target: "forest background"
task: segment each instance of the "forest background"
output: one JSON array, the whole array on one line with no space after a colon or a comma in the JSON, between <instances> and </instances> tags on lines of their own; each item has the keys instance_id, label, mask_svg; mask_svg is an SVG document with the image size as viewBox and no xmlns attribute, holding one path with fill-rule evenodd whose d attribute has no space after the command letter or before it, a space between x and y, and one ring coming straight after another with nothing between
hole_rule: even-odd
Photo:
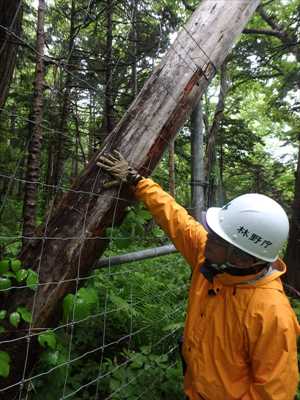
<instances>
[{"instance_id":1,"label":"forest background","mask_svg":"<svg viewBox=\"0 0 300 400\"><path fill-rule=\"evenodd\" d=\"M0 246L0 296L5 300L8 292L26 287L34 291L39 280L38 273L18 262L18 256L38 227L46 222L64 192L68 191L89 160L114 128L174 39L178 30L185 22L199 1L185 0L84 0L24 2L0 0L0 15L0 213L1 223ZM168 148L152 177L193 214L195 201L193 194L196 186L200 186L203 194L201 208L222 204L241 193L258 192L271 196L285 208L291 220L290 237L283 255L290 267L286 281L292 303L297 311L296 290L300 291L299 265L300 261L300 182L299 162L300 78L299 60L300 0L270 0L262 3L188 121ZM189 275L189 269L177 253L166 257L100 269L96 264L92 275L82 280L75 295L70 293L64 298L57 328L39 332L40 360L22 388L24 398L53 400L58 398L91 399L182 399L180 362L177 352L177 341L181 334L184 321ZM106 230L110 243L105 255L111 256L166 244L168 240L141 204L132 204L121 226ZM16 329L31 319L30 310L20 306L15 310L0 309L1 334ZM203 180L194 182L191 170L191 148L196 133L202 137L203 145L198 150L203 169ZM10 374L12 360L8 351L2 347L0 353L0 375L4 378ZM37 4L41 10L38 23Z\"/></svg>"}]
</instances>

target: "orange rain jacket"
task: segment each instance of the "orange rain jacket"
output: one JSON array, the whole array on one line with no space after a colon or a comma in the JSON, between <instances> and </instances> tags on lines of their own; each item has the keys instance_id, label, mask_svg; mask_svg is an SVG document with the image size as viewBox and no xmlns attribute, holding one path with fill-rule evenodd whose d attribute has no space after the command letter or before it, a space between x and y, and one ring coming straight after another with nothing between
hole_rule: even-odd
<instances>
[{"instance_id":1,"label":"orange rain jacket","mask_svg":"<svg viewBox=\"0 0 300 400\"><path fill-rule=\"evenodd\" d=\"M286 270L285 264L280 260L274 262L274 272L260 279L255 280L256 275L234 276L224 273L217 275L211 284L198 269L204 262L204 251L207 233L201 224L196 221L169 195L150 179L143 179L138 183L135 193L137 199L142 200L157 222L167 234L193 269L188 308L184 334L183 354L187 364L187 369L184 380L184 390L190 400L294 400L298 378L297 353L297 337L299 330L297 319L284 293L280 277ZM216 295L211 295L212 289Z\"/></svg>"}]
</instances>

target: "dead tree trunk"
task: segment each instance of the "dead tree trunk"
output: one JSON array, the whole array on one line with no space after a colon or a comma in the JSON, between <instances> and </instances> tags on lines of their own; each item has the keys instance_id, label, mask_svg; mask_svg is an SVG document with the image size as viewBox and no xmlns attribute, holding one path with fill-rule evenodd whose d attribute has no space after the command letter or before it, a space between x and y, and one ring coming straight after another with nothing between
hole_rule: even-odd
<instances>
[{"instance_id":1,"label":"dead tree trunk","mask_svg":"<svg viewBox=\"0 0 300 400\"><path fill-rule=\"evenodd\" d=\"M87 275L108 244L104 231L108 226L119 224L124 216L125 208L132 197L126 188L105 190L102 185L108 177L96 167L95 156L67 194L62 199L54 214L50 215L44 227L36 233L37 240L26 248L20 256L24 266L29 266L38 272L40 284L34 296L28 289L20 289L8 297L6 305L12 311L20 304L32 310L32 322L25 337L26 326L20 325L21 330L12 333L4 333L2 337L2 348L10 352L12 360L12 370L9 378L1 381L2 391L9 400L8 384L13 389L33 379L25 377L34 362L37 349L35 337L32 336L35 328L50 327L59 315L60 303L66 293L78 288L79 284L78 278ZM222 64L230 49L259 3L259 0L245 0L241 2L228 2L228 0L204 0L196 10L185 27L180 32L170 50L148 80L142 90L112 133L106 138L100 153L117 148L144 176L150 175L170 141L189 114L215 74L216 69Z\"/></svg>"},{"instance_id":2,"label":"dead tree trunk","mask_svg":"<svg viewBox=\"0 0 300 400\"><path fill-rule=\"evenodd\" d=\"M9 1L5 0L0 0L0 113L5 103L15 66L18 44L18 38L21 32L22 10L22 0L13 0Z\"/></svg>"},{"instance_id":3,"label":"dead tree trunk","mask_svg":"<svg viewBox=\"0 0 300 400\"><path fill-rule=\"evenodd\" d=\"M29 133L30 137L28 152L25 189L24 193L23 216L23 246L28 242L28 238L32 237L36 228L37 190L37 182L39 181L40 169L40 161L42 141L43 100L44 84L44 46L45 42L44 25L45 0L39 0L38 10L37 33L37 43L36 48L37 52L36 67L36 72L34 88L34 94L32 112L32 122L30 125Z\"/></svg>"},{"instance_id":4,"label":"dead tree trunk","mask_svg":"<svg viewBox=\"0 0 300 400\"><path fill-rule=\"evenodd\" d=\"M192 214L197 221L201 221L201 213L204 208L204 187L205 183L204 164L203 137L204 128L203 125L203 120L202 103L200 99L191 116L191 152L192 156L191 169L191 182Z\"/></svg>"}]
</instances>

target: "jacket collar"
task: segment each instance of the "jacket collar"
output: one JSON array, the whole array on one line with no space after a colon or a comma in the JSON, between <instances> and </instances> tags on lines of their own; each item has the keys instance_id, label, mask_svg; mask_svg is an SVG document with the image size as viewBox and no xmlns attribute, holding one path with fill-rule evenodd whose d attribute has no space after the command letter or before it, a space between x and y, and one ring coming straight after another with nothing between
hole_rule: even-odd
<instances>
[{"instance_id":1,"label":"jacket collar","mask_svg":"<svg viewBox=\"0 0 300 400\"><path fill-rule=\"evenodd\" d=\"M218 283L225 286L234 286L239 285L243 287L252 287L250 286L262 287L268 284L268 287L270 287L270 282L274 282L274 287L279 288L277 278L284 274L286 271L286 265L281 259L277 259L272 265L273 271L270 273L264 274L263 276L259 276L261 272L252 275L240 276L234 276L227 273L221 273L214 276L214 280Z\"/></svg>"}]
</instances>

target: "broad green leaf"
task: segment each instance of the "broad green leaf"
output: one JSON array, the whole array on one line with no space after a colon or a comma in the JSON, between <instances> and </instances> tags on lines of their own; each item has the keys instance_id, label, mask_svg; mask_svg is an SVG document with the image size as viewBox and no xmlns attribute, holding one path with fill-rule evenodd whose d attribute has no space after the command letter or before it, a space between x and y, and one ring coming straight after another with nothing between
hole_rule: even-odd
<instances>
[{"instance_id":1,"label":"broad green leaf","mask_svg":"<svg viewBox=\"0 0 300 400\"><path fill-rule=\"evenodd\" d=\"M3 274L3 277L7 278L11 278L15 279L16 278L16 274L14 273L15 272L9 271Z\"/></svg>"},{"instance_id":2,"label":"broad green leaf","mask_svg":"<svg viewBox=\"0 0 300 400\"><path fill-rule=\"evenodd\" d=\"M27 286L34 290L36 290L38 283L38 274L34 271L30 269L29 268L26 282Z\"/></svg>"},{"instance_id":3,"label":"broad green leaf","mask_svg":"<svg viewBox=\"0 0 300 400\"><path fill-rule=\"evenodd\" d=\"M24 269L21 269L15 272L17 273L15 274L16 278L17 281L20 282L24 281L27 278L28 274L28 270Z\"/></svg>"},{"instance_id":4,"label":"broad green leaf","mask_svg":"<svg viewBox=\"0 0 300 400\"><path fill-rule=\"evenodd\" d=\"M74 301L74 296L73 294L69 294L67 295L66 295L63 301L63 317L64 321L67 321L69 318L73 309Z\"/></svg>"},{"instance_id":5,"label":"broad green leaf","mask_svg":"<svg viewBox=\"0 0 300 400\"><path fill-rule=\"evenodd\" d=\"M10 368L10 357L8 353L3 351L0 351L0 376L6 378L9 376Z\"/></svg>"},{"instance_id":6,"label":"broad green leaf","mask_svg":"<svg viewBox=\"0 0 300 400\"><path fill-rule=\"evenodd\" d=\"M5 310L0 310L0 320L2 320L6 317L7 313L7 311Z\"/></svg>"},{"instance_id":7,"label":"broad green leaf","mask_svg":"<svg viewBox=\"0 0 300 400\"><path fill-rule=\"evenodd\" d=\"M0 334L5 332L6 330L4 326L0 325Z\"/></svg>"},{"instance_id":8,"label":"broad green leaf","mask_svg":"<svg viewBox=\"0 0 300 400\"><path fill-rule=\"evenodd\" d=\"M8 272L10 264L10 260L1 260L0 263L0 274L4 274L4 273Z\"/></svg>"},{"instance_id":9,"label":"broad green leaf","mask_svg":"<svg viewBox=\"0 0 300 400\"><path fill-rule=\"evenodd\" d=\"M10 323L15 327L17 327L19 324L21 320L21 317L19 313L18 312L14 312L10 314L9 319Z\"/></svg>"},{"instance_id":10,"label":"broad green leaf","mask_svg":"<svg viewBox=\"0 0 300 400\"><path fill-rule=\"evenodd\" d=\"M0 278L0 290L4 290L10 288L12 284L10 279L8 278Z\"/></svg>"},{"instance_id":11,"label":"broad green leaf","mask_svg":"<svg viewBox=\"0 0 300 400\"><path fill-rule=\"evenodd\" d=\"M63 305L63 310L64 320L71 320L73 319L78 320L83 319L89 315L90 315L92 311L96 306L98 299L97 291L92 288L82 288L78 291L77 295L69 294L65 297Z\"/></svg>"},{"instance_id":12,"label":"broad green leaf","mask_svg":"<svg viewBox=\"0 0 300 400\"><path fill-rule=\"evenodd\" d=\"M25 307L19 307L18 306L17 311L21 316L24 321L30 323L32 320L32 315L30 311Z\"/></svg>"},{"instance_id":13,"label":"broad green leaf","mask_svg":"<svg viewBox=\"0 0 300 400\"><path fill-rule=\"evenodd\" d=\"M40 344L42 346L46 348L48 347L53 350L56 348L56 336L54 332L52 331L47 331L38 335L38 341Z\"/></svg>"},{"instance_id":14,"label":"broad green leaf","mask_svg":"<svg viewBox=\"0 0 300 400\"><path fill-rule=\"evenodd\" d=\"M12 271L16 272L20 270L22 265L20 260L16 259L15 259L11 261L11 267Z\"/></svg>"}]
</instances>

